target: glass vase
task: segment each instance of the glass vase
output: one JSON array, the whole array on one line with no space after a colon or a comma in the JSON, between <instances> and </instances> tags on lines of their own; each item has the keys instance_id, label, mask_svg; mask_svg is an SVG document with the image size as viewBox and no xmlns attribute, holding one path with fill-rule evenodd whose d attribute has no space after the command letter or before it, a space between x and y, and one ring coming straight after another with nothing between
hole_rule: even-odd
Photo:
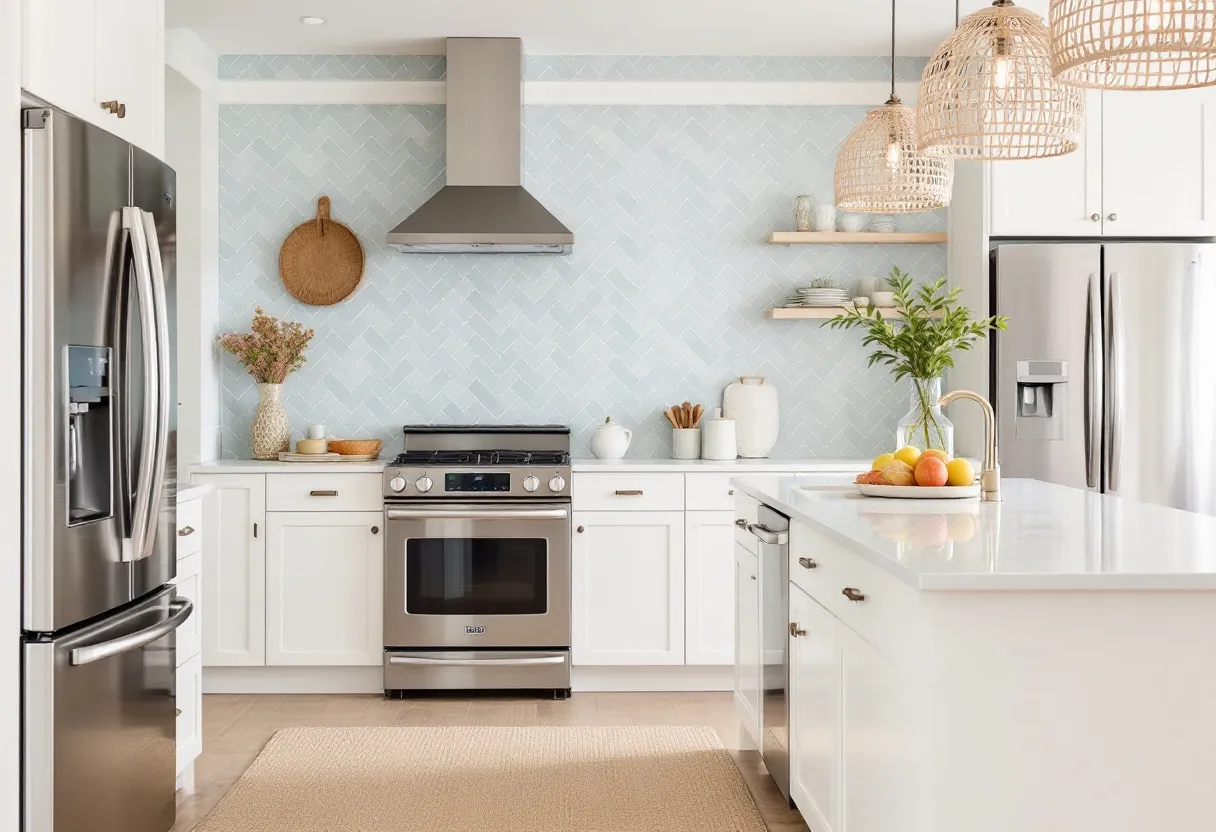
<instances>
[{"instance_id":1,"label":"glass vase","mask_svg":"<svg viewBox=\"0 0 1216 832\"><path fill-rule=\"evenodd\" d=\"M948 456L953 457L953 425L944 415L940 405L942 393L942 378L912 379L909 412L899 421L897 433L897 447L914 446L923 450L934 448L944 451Z\"/></svg>"},{"instance_id":2,"label":"glass vase","mask_svg":"<svg viewBox=\"0 0 1216 832\"><path fill-rule=\"evenodd\" d=\"M280 401L282 384L258 383L259 403L253 422L251 432L251 448L254 459L263 460L277 460L279 452L290 451L291 428L287 415Z\"/></svg>"}]
</instances>

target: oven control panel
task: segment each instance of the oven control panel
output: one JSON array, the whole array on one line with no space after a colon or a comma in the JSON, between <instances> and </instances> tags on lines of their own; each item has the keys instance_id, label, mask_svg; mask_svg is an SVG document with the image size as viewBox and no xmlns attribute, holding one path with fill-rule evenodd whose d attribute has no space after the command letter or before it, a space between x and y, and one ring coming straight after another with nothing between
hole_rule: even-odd
<instances>
[{"instance_id":1,"label":"oven control panel","mask_svg":"<svg viewBox=\"0 0 1216 832\"><path fill-rule=\"evenodd\" d=\"M383 480L384 494L389 499L475 497L510 497L539 499L568 498L570 470L567 466L541 468L509 467L427 468L407 466L390 466L385 469Z\"/></svg>"},{"instance_id":2,"label":"oven control panel","mask_svg":"<svg viewBox=\"0 0 1216 832\"><path fill-rule=\"evenodd\" d=\"M510 474L493 472L481 473L469 473L445 473L444 478L444 491L450 493L471 493L494 492L509 493L511 489Z\"/></svg>"}]
</instances>

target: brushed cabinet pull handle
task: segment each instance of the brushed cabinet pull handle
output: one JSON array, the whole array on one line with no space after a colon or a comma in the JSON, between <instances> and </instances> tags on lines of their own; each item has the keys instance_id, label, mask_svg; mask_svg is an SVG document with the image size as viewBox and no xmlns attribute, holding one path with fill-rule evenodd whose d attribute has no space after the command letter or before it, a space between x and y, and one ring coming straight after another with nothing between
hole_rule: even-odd
<instances>
[{"instance_id":1,"label":"brushed cabinet pull handle","mask_svg":"<svg viewBox=\"0 0 1216 832\"><path fill-rule=\"evenodd\" d=\"M196 531L193 527L187 525L178 530L178 535L183 537L188 536L192 534Z\"/></svg>"},{"instance_id":2,"label":"brushed cabinet pull handle","mask_svg":"<svg viewBox=\"0 0 1216 832\"><path fill-rule=\"evenodd\" d=\"M817 568L818 565L816 561L808 557L800 557L798 560L799 565L808 570Z\"/></svg>"},{"instance_id":3,"label":"brushed cabinet pull handle","mask_svg":"<svg viewBox=\"0 0 1216 832\"><path fill-rule=\"evenodd\" d=\"M119 119L124 119L126 115L126 107L125 103L119 102L118 105L118 109L116 114Z\"/></svg>"},{"instance_id":4,"label":"brushed cabinet pull handle","mask_svg":"<svg viewBox=\"0 0 1216 832\"><path fill-rule=\"evenodd\" d=\"M734 489L729 489L728 492L728 496L732 496L736 493Z\"/></svg>"},{"instance_id":5,"label":"brushed cabinet pull handle","mask_svg":"<svg viewBox=\"0 0 1216 832\"><path fill-rule=\"evenodd\" d=\"M865 600L866 596L858 589L850 587L847 587L842 590L842 594L849 600L853 602L860 602Z\"/></svg>"},{"instance_id":6,"label":"brushed cabinet pull handle","mask_svg":"<svg viewBox=\"0 0 1216 832\"><path fill-rule=\"evenodd\" d=\"M747 525L746 519L742 518L737 518L734 523L736 527L746 529Z\"/></svg>"},{"instance_id":7,"label":"brushed cabinet pull handle","mask_svg":"<svg viewBox=\"0 0 1216 832\"><path fill-rule=\"evenodd\" d=\"M789 625L789 634L793 637L801 637L807 635L807 630L800 628L796 622L791 622Z\"/></svg>"},{"instance_id":8,"label":"brushed cabinet pull handle","mask_svg":"<svg viewBox=\"0 0 1216 832\"><path fill-rule=\"evenodd\" d=\"M579 525L576 530L579 533L584 533L585 529L584 525Z\"/></svg>"},{"instance_id":9,"label":"brushed cabinet pull handle","mask_svg":"<svg viewBox=\"0 0 1216 832\"><path fill-rule=\"evenodd\" d=\"M253 525L253 535L255 539L258 537L258 524L255 522Z\"/></svg>"},{"instance_id":10,"label":"brushed cabinet pull handle","mask_svg":"<svg viewBox=\"0 0 1216 832\"><path fill-rule=\"evenodd\" d=\"M175 709L176 713L175 716L179 717L181 716L183 712L181 708L177 708Z\"/></svg>"},{"instance_id":11,"label":"brushed cabinet pull handle","mask_svg":"<svg viewBox=\"0 0 1216 832\"><path fill-rule=\"evenodd\" d=\"M756 580L756 575L752 574L754 575L749 575L749 578L752 580Z\"/></svg>"},{"instance_id":12,"label":"brushed cabinet pull handle","mask_svg":"<svg viewBox=\"0 0 1216 832\"><path fill-rule=\"evenodd\" d=\"M616 496L643 496L643 490L639 489L627 489L625 490L617 490L614 492Z\"/></svg>"},{"instance_id":13,"label":"brushed cabinet pull handle","mask_svg":"<svg viewBox=\"0 0 1216 832\"><path fill-rule=\"evenodd\" d=\"M319 497L334 497L338 496L337 490L310 490L310 496Z\"/></svg>"}]
</instances>

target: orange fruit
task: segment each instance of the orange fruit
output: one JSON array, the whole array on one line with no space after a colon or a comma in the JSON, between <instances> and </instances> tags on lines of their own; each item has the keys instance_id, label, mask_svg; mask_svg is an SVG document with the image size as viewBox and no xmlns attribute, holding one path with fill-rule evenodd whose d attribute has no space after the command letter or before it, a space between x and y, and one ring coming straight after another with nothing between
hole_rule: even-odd
<instances>
[{"instance_id":1,"label":"orange fruit","mask_svg":"<svg viewBox=\"0 0 1216 832\"><path fill-rule=\"evenodd\" d=\"M926 449L922 454L922 458L931 456L939 459L944 463L948 463L951 461L951 457L943 450L934 448Z\"/></svg>"},{"instance_id":2,"label":"orange fruit","mask_svg":"<svg viewBox=\"0 0 1216 832\"><path fill-rule=\"evenodd\" d=\"M927 487L938 487L946 485L948 478L947 464L935 456L922 455L914 469L913 473L917 485Z\"/></svg>"}]
</instances>

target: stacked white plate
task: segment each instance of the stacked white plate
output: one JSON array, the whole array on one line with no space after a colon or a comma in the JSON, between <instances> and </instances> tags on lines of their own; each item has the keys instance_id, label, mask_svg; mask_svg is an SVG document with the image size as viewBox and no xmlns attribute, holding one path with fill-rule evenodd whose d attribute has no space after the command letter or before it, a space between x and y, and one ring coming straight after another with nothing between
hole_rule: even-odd
<instances>
[{"instance_id":1,"label":"stacked white plate","mask_svg":"<svg viewBox=\"0 0 1216 832\"><path fill-rule=\"evenodd\" d=\"M816 307L834 307L843 306L851 302L851 296L843 289L803 287L795 290L786 301L791 306Z\"/></svg>"}]
</instances>

